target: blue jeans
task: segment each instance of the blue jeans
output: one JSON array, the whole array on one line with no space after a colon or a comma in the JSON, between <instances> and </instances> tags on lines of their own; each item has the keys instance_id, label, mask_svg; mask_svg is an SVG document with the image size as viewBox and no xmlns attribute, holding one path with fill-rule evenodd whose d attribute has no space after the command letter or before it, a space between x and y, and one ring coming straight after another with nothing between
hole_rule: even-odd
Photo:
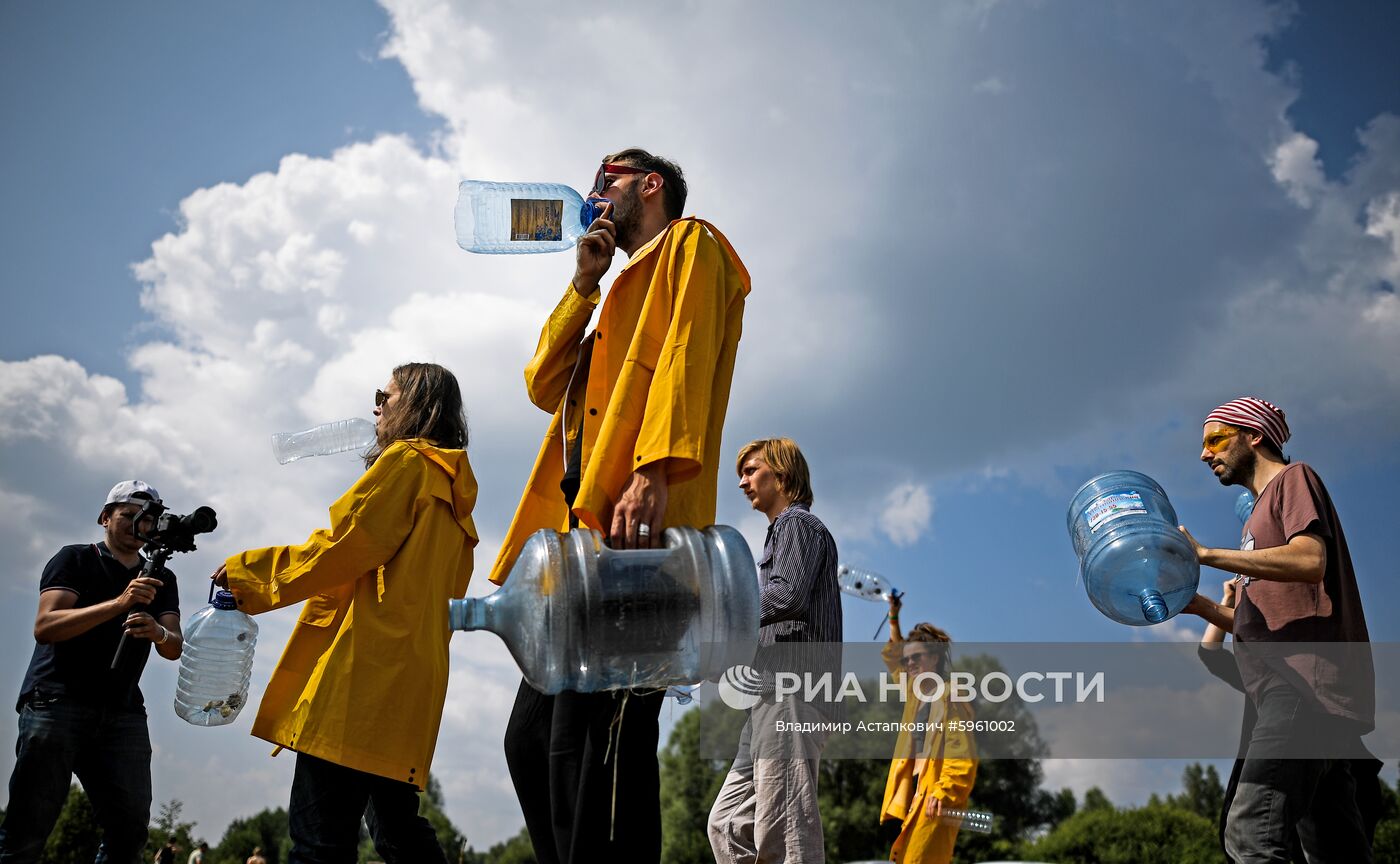
<instances>
[{"instance_id":1,"label":"blue jeans","mask_svg":"<svg viewBox=\"0 0 1400 864\"><path fill-rule=\"evenodd\" d=\"M144 709L124 710L87 705L67 699L48 699L35 695L21 709L16 749L17 761L9 784L9 806L0 829L0 864L37 862L68 795L72 778L76 774L92 806L103 837L95 864L142 864L152 797L150 767L152 753Z\"/></svg>"}]
</instances>

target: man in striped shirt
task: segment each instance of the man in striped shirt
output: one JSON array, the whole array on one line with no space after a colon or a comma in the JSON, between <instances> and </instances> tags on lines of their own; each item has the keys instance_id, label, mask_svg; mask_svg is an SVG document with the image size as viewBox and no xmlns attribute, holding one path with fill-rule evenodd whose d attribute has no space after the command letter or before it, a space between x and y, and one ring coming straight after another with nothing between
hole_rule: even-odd
<instances>
[{"instance_id":1,"label":"man in striped shirt","mask_svg":"<svg viewBox=\"0 0 1400 864\"><path fill-rule=\"evenodd\" d=\"M818 643L802 651L801 665L814 674L839 674L842 628L835 541L820 519L809 511L813 498L808 465L797 445L787 438L752 441L740 450L737 461L740 490L770 521L759 569L761 592L759 653L772 655L784 643ZM817 802L818 768L825 732L774 731L780 722L821 723L829 713L803 704L795 696L780 700L767 696L750 710L733 765L709 815L708 834L718 864L748 864L752 862L823 862L823 838Z\"/></svg>"}]
</instances>

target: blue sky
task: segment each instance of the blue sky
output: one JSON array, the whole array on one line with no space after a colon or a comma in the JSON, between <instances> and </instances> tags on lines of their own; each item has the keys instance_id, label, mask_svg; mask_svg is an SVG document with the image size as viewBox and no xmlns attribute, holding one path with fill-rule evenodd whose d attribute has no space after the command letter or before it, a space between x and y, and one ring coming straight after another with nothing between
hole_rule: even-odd
<instances>
[{"instance_id":1,"label":"blue sky","mask_svg":"<svg viewBox=\"0 0 1400 864\"><path fill-rule=\"evenodd\" d=\"M7 657L27 657L37 572L59 544L94 539L95 503L116 478L142 475L183 510L207 502L221 511L221 532L180 563L187 616L201 606L200 576L241 547L300 541L355 474L349 458L278 467L267 453L266 434L369 411L368 396L397 361L435 358L459 372L471 411L484 569L505 527L547 419L524 401L519 371L572 268L566 255L494 259L457 251L449 222L456 180L469 177L586 183L601 153L635 143L678 158L691 177L691 209L722 227L754 274L724 448L767 434L792 434L812 459L818 504L849 562L880 571L908 593L906 620L933 619L962 642L1194 638L1195 621L1130 633L1094 612L1078 584L1063 515L1073 489L1098 471L1129 466L1157 477L1196 536L1220 546L1236 542L1232 498L1196 460L1201 416L1221 400L1253 392L1284 405L1296 434L1289 452L1322 472L1345 525L1375 640L1396 641L1397 566L1381 545L1398 514L1389 491L1400 478L1400 119L1395 4L1189 5L1168 13L1127 4L897 3L855 20L838 6L705 6L515 11L507 4L247 3L231 9L136 2L118 12L69 2L0 5L0 108L8 119L0 170L0 255L7 261L0 359L0 489L26 517L0 528ZM437 761L452 815L478 846L514 833L520 824L497 748L514 685L509 660L490 636L455 638L453 692ZM266 760L244 717L230 730L192 730L167 715L174 671L153 663L145 686L159 740L156 798L180 797L214 840L229 815L195 781L214 773L251 809L284 803L291 760ZM1053 767L1051 782L1104 785L1118 801L1175 786L1176 767ZM720 517L760 543L763 522L747 511L722 467ZM268 616L255 676L265 681L293 618ZM848 600L847 639L869 639L884 610ZM15 691L24 668L18 658L0 671L0 692ZM691 34L679 47L658 36L671 26ZM580 44L599 59L585 75Z\"/></svg>"}]
</instances>

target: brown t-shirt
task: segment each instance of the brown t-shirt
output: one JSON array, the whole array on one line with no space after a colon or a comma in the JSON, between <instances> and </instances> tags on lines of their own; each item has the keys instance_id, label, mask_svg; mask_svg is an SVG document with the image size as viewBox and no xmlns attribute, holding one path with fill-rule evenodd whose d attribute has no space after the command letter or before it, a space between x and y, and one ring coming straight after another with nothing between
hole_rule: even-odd
<instances>
[{"instance_id":1,"label":"brown t-shirt","mask_svg":"<svg viewBox=\"0 0 1400 864\"><path fill-rule=\"evenodd\" d=\"M1369 729L1374 727L1374 675L1368 633L1355 576L1342 527L1328 493L1318 475L1306 464L1293 462L1264 488L1243 530L1242 550L1281 547L1303 532L1315 535L1326 545L1325 578L1319 583L1281 582L1247 579L1234 616L1234 636L1242 645L1241 670L1247 687L1256 701L1269 684L1282 680L1311 692L1326 712L1355 720ZM1352 643L1343 645L1298 645L1273 652L1273 646L1259 646L1268 656L1251 654L1248 643Z\"/></svg>"}]
</instances>

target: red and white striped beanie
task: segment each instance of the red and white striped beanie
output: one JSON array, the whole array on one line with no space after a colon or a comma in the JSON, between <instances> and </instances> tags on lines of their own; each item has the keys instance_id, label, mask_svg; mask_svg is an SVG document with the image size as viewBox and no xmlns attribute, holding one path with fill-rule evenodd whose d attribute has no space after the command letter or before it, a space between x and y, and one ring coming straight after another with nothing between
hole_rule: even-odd
<instances>
[{"instance_id":1,"label":"red and white striped beanie","mask_svg":"<svg viewBox=\"0 0 1400 864\"><path fill-rule=\"evenodd\" d=\"M1282 454L1283 445L1291 438L1284 411L1268 401L1255 397L1239 397L1212 410L1205 419L1204 423L1217 422L1233 426L1246 427L1258 431Z\"/></svg>"}]
</instances>

